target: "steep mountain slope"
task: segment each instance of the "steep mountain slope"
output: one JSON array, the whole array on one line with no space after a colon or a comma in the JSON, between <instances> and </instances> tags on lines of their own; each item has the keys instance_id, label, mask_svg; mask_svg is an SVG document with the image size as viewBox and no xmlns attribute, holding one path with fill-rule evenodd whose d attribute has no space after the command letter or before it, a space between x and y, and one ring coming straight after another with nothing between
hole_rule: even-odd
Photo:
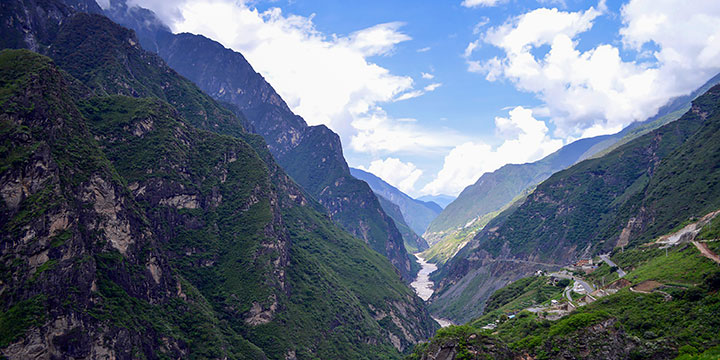
<instances>
[{"instance_id":1,"label":"steep mountain slope","mask_svg":"<svg viewBox=\"0 0 720 360\"><path fill-rule=\"evenodd\" d=\"M383 209L393 220L396 226L402 235L406 250L410 253L415 253L427 249L428 247L427 243L410 228L405 221L402 212L398 206L389 200L380 195L376 194Z\"/></svg>"},{"instance_id":2,"label":"steep mountain slope","mask_svg":"<svg viewBox=\"0 0 720 360\"><path fill-rule=\"evenodd\" d=\"M422 257L427 261L439 265L443 265L478 234L491 220L507 211L508 209L516 207L524 201L528 194L532 193L535 187L530 187L497 211L491 212L482 216L470 224L457 231L452 232L444 236L442 241L437 242L428 249L422 252Z\"/></svg>"},{"instance_id":3,"label":"steep mountain slope","mask_svg":"<svg viewBox=\"0 0 720 360\"><path fill-rule=\"evenodd\" d=\"M92 99L84 104L83 111L90 120L94 136L98 138L109 158L123 176L138 203L143 204L156 234L160 236L171 262L179 272L200 290L231 327L244 334L273 358L282 358L292 351L297 356L335 357L348 351L354 357L369 357L368 352L381 356L393 356L393 344L399 351L420 339L432 325L422 322L422 305L403 284L386 261L359 241L333 227L332 223L314 210L301 191L279 168L264 164L248 144L240 140L193 129L176 120L178 116L169 106L153 100L113 97ZM411 336L404 337L366 320L381 311L395 321ZM365 339L387 338L375 349L363 349L347 339L354 336ZM406 313L400 315L395 304L404 304ZM381 285L370 290L365 281ZM291 329L307 329L300 333Z\"/></svg>"},{"instance_id":4,"label":"steep mountain slope","mask_svg":"<svg viewBox=\"0 0 720 360\"><path fill-rule=\"evenodd\" d=\"M58 70L48 59L26 51L2 51L0 55L0 93L2 137L0 176L0 216L2 264L2 282L0 322L0 351L7 358L94 357L113 356L129 358L148 353L149 348L157 355L176 357L192 355L201 357L264 358L262 352L220 321L194 287L174 272L160 247L160 242L142 211L125 186L125 182L98 147L75 103L77 99L89 96L90 92Z\"/></svg>"},{"instance_id":5,"label":"steep mountain slope","mask_svg":"<svg viewBox=\"0 0 720 360\"><path fill-rule=\"evenodd\" d=\"M646 120L634 123L616 134L582 139L567 145L554 153L536 162L518 165L507 165L491 173L486 173L474 184L467 187L433 222L423 236L432 245L447 238L457 237L457 233L471 227L479 231L478 221L491 213L499 210L522 192L546 179L552 174L580 161L592 157L600 157L628 142L679 118L690 108L691 101L720 82L720 73L689 95L673 99L660 109L656 115Z\"/></svg>"},{"instance_id":6,"label":"steep mountain slope","mask_svg":"<svg viewBox=\"0 0 720 360\"><path fill-rule=\"evenodd\" d=\"M23 48L27 48L34 51L39 51L44 50L45 45L51 42L57 30L59 22L73 12L71 8L59 2L51 2L42 4L41 8L37 1L27 0L22 2L16 1L6 1L0 2L0 21L3 31L3 35L0 39L0 48L10 48L14 49ZM26 11L26 9L35 9L40 7L43 12L33 11Z\"/></svg>"},{"instance_id":7,"label":"steep mountain slope","mask_svg":"<svg viewBox=\"0 0 720 360\"><path fill-rule=\"evenodd\" d=\"M339 137L325 126L308 126L304 119L294 114L282 99L260 74L256 73L241 54L225 48L220 44L203 36L188 34L172 34L147 10L128 8L123 1L113 1L106 12L111 18L126 26L132 27L140 36L140 41L145 48L155 51L174 69L195 83L204 91L221 102L231 104L243 114L250 124L247 128L262 136L267 143L272 154L287 173L325 207L333 219L351 233L363 239L374 249L387 257L398 269L405 280L409 282L414 276L415 264L404 249L402 237L389 216L385 214L376 197L365 183L352 177L343 155Z\"/></svg>"},{"instance_id":8,"label":"steep mountain slope","mask_svg":"<svg viewBox=\"0 0 720 360\"><path fill-rule=\"evenodd\" d=\"M72 316L99 320L101 341L89 339L77 330L98 325L82 324L61 338L23 336L57 330L53 335L63 334L62 325L48 325L40 311L26 314L19 310L34 300L20 296L52 289L57 295L77 292L73 285L89 285L78 291L77 304L95 303L93 284L73 281L80 275L92 282L91 275L56 274L55 270L67 270L65 254L56 249L76 235L63 233L56 239L39 241L50 250L17 248L20 234L3 230L3 265L13 270L3 279L1 333L11 335L0 344L5 356L24 358L30 341L40 345L34 348L66 355L75 344L125 358L144 356L152 359L165 350L170 357L297 358L350 356L360 358L397 357L401 350L431 334L435 326L418 297L403 283L387 260L342 230L316 210L323 208L305 195L274 162L261 138L243 132L240 121L166 66L159 58L142 52L132 34L100 16L77 14L63 20L49 53L86 82L87 88L74 79L59 91L69 107L43 106L37 101L3 102L3 116L22 118L3 128L14 136L3 136L1 178L3 182L2 228L32 220L42 222L26 240L63 228L63 223L86 215L74 213L49 222L41 213L52 214L42 206L55 206L46 192L32 198L23 186L25 169L47 169L44 162L31 166L23 162L53 136L54 123L72 115L80 129L52 144L50 151L63 155L52 160L68 168L56 176L62 181L78 176L92 179L90 195L80 187L67 190L69 204L87 212L93 206L72 199L99 198L101 217L87 216L91 223L77 225L88 236L77 241L103 247L80 251L83 256L96 259L115 284L98 283L99 292L108 309L76 308L59 300L47 303L50 321L66 321L54 315L73 310ZM12 96L19 86L16 73L30 69L15 56L7 62L20 68L3 72L1 96ZM22 269L23 260L50 275L56 287L34 287L36 276ZM94 179L94 169L84 163L97 157L113 178ZM25 111L40 111L42 124L28 128ZM138 243L139 260L123 261L122 251ZM165 277L174 277L160 288L164 298L154 296L151 287ZM63 46L90 52L103 61L91 61ZM150 100L105 95L116 93L157 97ZM30 78L31 85L54 77L43 75ZM194 126L237 135L230 136L199 130ZM120 253L101 254L101 250L119 248ZM104 232L110 240L96 240L99 232ZM42 7L24 8L27 14ZM46 6L62 6L47 0ZM73 252L80 246L70 242ZM6 326L18 322L20 328Z\"/></svg>"},{"instance_id":9,"label":"steep mountain slope","mask_svg":"<svg viewBox=\"0 0 720 360\"><path fill-rule=\"evenodd\" d=\"M51 44L48 55L56 61L59 66L90 87L99 95L110 95L114 94L138 97L154 96L166 101L178 109L182 115L196 127L235 136L239 136L245 133L241 122L233 113L219 105L188 80L183 78L165 64L161 58L140 48L138 41L131 30L119 26L103 16L78 13L63 20Z\"/></svg>"},{"instance_id":10,"label":"steep mountain slope","mask_svg":"<svg viewBox=\"0 0 720 360\"><path fill-rule=\"evenodd\" d=\"M514 279L539 267L564 264L595 253L608 251L617 246L633 245L663 234L687 219L704 214L720 206L720 171L717 167L720 150L720 87L716 86L694 101L691 110L678 120L629 142L603 157L584 161L554 175L544 182L516 209L511 209L492 221L434 277L441 280L432 306L443 316L456 316L467 319L481 312L484 300L505 281ZM482 274L494 274L487 278Z\"/></svg>"},{"instance_id":11,"label":"steep mountain slope","mask_svg":"<svg viewBox=\"0 0 720 360\"><path fill-rule=\"evenodd\" d=\"M376 194L384 197L399 207L405 220L412 229L418 234L423 234L430 223L442 210L437 204L430 202L426 202L414 199L404 193L373 174L359 169L351 168L350 171L355 178L365 181Z\"/></svg>"}]
</instances>

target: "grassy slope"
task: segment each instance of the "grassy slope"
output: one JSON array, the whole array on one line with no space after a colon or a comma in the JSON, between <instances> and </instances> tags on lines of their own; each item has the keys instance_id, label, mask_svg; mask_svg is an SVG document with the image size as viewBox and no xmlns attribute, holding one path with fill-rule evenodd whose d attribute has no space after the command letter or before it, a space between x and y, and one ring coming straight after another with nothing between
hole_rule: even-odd
<instances>
[{"instance_id":1,"label":"grassy slope","mask_svg":"<svg viewBox=\"0 0 720 360\"><path fill-rule=\"evenodd\" d=\"M517 196L507 204L500 209L496 211L488 213L477 219L469 225L458 230L450 231L439 241L433 244L430 248L423 252L423 256L427 261L438 264L444 264L451 258L468 242L492 220L501 213L511 208L515 208L523 202L529 193L533 191L534 187L527 189Z\"/></svg>"},{"instance_id":2,"label":"grassy slope","mask_svg":"<svg viewBox=\"0 0 720 360\"><path fill-rule=\"evenodd\" d=\"M516 312L531 306L545 304L552 300L560 300L565 286L561 284L557 286L549 283L549 278L545 276L538 276L536 277L529 277L520 279L497 291L488 299L486 307L483 314L480 318L474 320L470 323L475 326L480 327L499 318L504 314Z\"/></svg>"}]
</instances>

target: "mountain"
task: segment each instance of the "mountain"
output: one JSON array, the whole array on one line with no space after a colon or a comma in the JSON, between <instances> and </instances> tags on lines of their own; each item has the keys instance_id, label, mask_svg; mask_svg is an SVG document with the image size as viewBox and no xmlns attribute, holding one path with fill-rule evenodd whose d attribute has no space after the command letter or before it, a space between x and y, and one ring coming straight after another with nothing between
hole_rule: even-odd
<instances>
[{"instance_id":1,"label":"mountain","mask_svg":"<svg viewBox=\"0 0 720 360\"><path fill-rule=\"evenodd\" d=\"M405 221L402 212L398 206L389 200L380 195L376 194L383 209L393 220L396 226L402 235L404 240L404 244L407 251L414 254L428 248L427 243L410 228Z\"/></svg>"},{"instance_id":2,"label":"mountain","mask_svg":"<svg viewBox=\"0 0 720 360\"><path fill-rule=\"evenodd\" d=\"M244 131L243 122L166 65L158 56L142 51L132 31L122 28L102 16L77 13L57 1L3 1L3 17L1 38L7 39L18 27L25 30L23 45L45 52L55 60L24 50L5 50L0 53L0 243L1 274L0 309L0 352L6 358L226 358L230 359L379 358L399 358L402 351L433 333L435 326L421 301L402 281L388 260L334 224L319 205L276 164L262 138ZM47 28L55 29L51 38L41 35Z\"/></svg>"},{"instance_id":3,"label":"mountain","mask_svg":"<svg viewBox=\"0 0 720 360\"><path fill-rule=\"evenodd\" d=\"M468 228L477 228L469 230L478 230L485 224L479 225L481 219L486 219L489 214L496 212L529 188L541 182L556 172L564 169L578 162L591 157L599 157L632 140L677 119L689 109L692 100L705 92L720 81L720 73L689 95L672 99L658 111L658 114L646 120L634 123L617 133L578 140L563 147L557 151L536 162L523 164L508 164L493 172L483 174L476 183L465 188L454 202L448 205L429 226L423 236L431 246L446 239L457 238L459 233Z\"/></svg>"},{"instance_id":4,"label":"mountain","mask_svg":"<svg viewBox=\"0 0 720 360\"><path fill-rule=\"evenodd\" d=\"M206 37L190 34L173 34L148 10L127 6L123 0L112 0L106 12L111 19L136 31L143 47L157 53L172 68L195 83L202 90L222 103L229 104L246 118L249 124L246 128L264 138L272 154L287 173L325 207L333 219L352 234L364 240L374 249L389 259L408 283L412 280L417 270L417 264L407 253L403 245L403 238L391 219L383 210L374 194L366 184L352 177L343 155L339 137L324 125L308 126L303 118L294 114L283 100L260 74L256 73L243 56Z\"/></svg>"},{"instance_id":5,"label":"mountain","mask_svg":"<svg viewBox=\"0 0 720 360\"><path fill-rule=\"evenodd\" d=\"M465 188L456 199L443 210L429 226L424 236L431 246L458 231L470 225L487 214L498 210L508 203L525 189L544 180L554 173L575 163L589 149L595 145L606 140L612 136L600 136L576 141L563 147L554 153L534 163L518 164L508 164L493 172L483 174L476 183Z\"/></svg>"},{"instance_id":6,"label":"mountain","mask_svg":"<svg viewBox=\"0 0 720 360\"><path fill-rule=\"evenodd\" d=\"M405 220L415 233L422 234L430 223L442 210L436 204L417 200L412 198L393 186L371 173L351 167L350 172L356 178L365 181L375 193L387 199L398 206Z\"/></svg>"},{"instance_id":7,"label":"mountain","mask_svg":"<svg viewBox=\"0 0 720 360\"><path fill-rule=\"evenodd\" d=\"M609 146L600 151L593 149L589 150L587 154L582 157L582 159L590 157L600 157L620 146L644 134L679 118L691 108L692 101L720 82L720 74L717 74L699 88L687 95L674 98L658 110L659 113L645 121L633 124L622 131L623 137Z\"/></svg>"},{"instance_id":8,"label":"mountain","mask_svg":"<svg viewBox=\"0 0 720 360\"><path fill-rule=\"evenodd\" d=\"M425 195L418 198L416 199L418 200L426 202L433 202L438 205L439 205L441 209L443 209L453 201L457 198L456 197L440 194L442 195Z\"/></svg>"},{"instance_id":9,"label":"mountain","mask_svg":"<svg viewBox=\"0 0 720 360\"><path fill-rule=\"evenodd\" d=\"M617 247L635 246L668 232L688 219L701 216L720 207L720 131L720 86L715 86L694 101L691 109L679 119L626 143L600 158L588 159L555 174L541 184L522 202L503 212L480 231L470 243L432 277L438 281L438 289L431 300L436 314L453 319L467 320L481 313L484 302L491 293L505 284L539 268L555 268L598 253L607 252Z\"/></svg>"}]
</instances>

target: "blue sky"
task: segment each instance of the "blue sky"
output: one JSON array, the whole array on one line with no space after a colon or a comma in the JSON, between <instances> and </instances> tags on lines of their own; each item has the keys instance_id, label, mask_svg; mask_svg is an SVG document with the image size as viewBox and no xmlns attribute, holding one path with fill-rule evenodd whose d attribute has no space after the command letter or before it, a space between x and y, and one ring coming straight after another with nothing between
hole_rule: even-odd
<instances>
[{"instance_id":1,"label":"blue sky","mask_svg":"<svg viewBox=\"0 0 720 360\"><path fill-rule=\"evenodd\" d=\"M438 1L377 1L283 0L269 1L197 0L191 1L131 0L135 4L154 10L174 31L200 33L244 54L255 68L276 88L293 110L312 125L325 124L340 134L348 164L371 171L412 196L443 193L455 195L485 172L506 164L535 161L578 138L616 132L633 121L651 117L666 100L693 90L720 70L720 1L696 0L691 8L680 0L581 1L454 0Z\"/></svg>"}]
</instances>

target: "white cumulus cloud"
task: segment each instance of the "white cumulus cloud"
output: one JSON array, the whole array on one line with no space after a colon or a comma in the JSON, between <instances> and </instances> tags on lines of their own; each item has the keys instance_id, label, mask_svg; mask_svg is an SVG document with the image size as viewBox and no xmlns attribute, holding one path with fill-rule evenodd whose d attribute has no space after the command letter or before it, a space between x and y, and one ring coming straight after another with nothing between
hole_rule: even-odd
<instances>
[{"instance_id":1,"label":"white cumulus cloud","mask_svg":"<svg viewBox=\"0 0 720 360\"><path fill-rule=\"evenodd\" d=\"M412 162L404 162L397 158L389 157L384 160L380 159L372 161L369 167L365 168L361 166L359 168L375 175L404 192L410 194L414 193L414 188L415 184L422 174L422 170L418 169Z\"/></svg>"},{"instance_id":2,"label":"white cumulus cloud","mask_svg":"<svg viewBox=\"0 0 720 360\"><path fill-rule=\"evenodd\" d=\"M683 1L632 0L622 8L623 27L619 31L624 47L636 49L640 60L624 60L618 47L603 43L584 51L578 50L579 37L593 27L594 20L606 10L602 1L596 9L592 7L585 11L571 12L540 8L513 18L504 24L490 29L484 33L480 40L503 50L505 56L478 60L470 59L478 42L469 43L465 53L469 71L485 73L487 80L510 79L518 89L536 94L542 100L551 120L556 126L556 135L567 139L615 132L634 121L643 120L653 115L669 98L690 92L720 70L720 4L716 1L698 1L689 6ZM652 44L661 49L652 55L654 62L649 64L642 61L643 45ZM535 56L534 51L545 46L550 50Z\"/></svg>"},{"instance_id":3,"label":"white cumulus cloud","mask_svg":"<svg viewBox=\"0 0 720 360\"><path fill-rule=\"evenodd\" d=\"M466 142L452 149L444 160L443 168L439 171L435 179L423 187L422 194L449 194L456 195L467 186L475 182L483 173L493 171L508 163L524 163L539 160L560 148L563 144L562 140L551 138L548 134L549 130L543 121L538 120L533 117L532 110L518 106L508 112L509 117L495 117L496 135L504 141L494 149L491 145L480 142Z\"/></svg>"},{"instance_id":4,"label":"white cumulus cloud","mask_svg":"<svg viewBox=\"0 0 720 360\"><path fill-rule=\"evenodd\" d=\"M396 153L419 154L426 156L434 156L447 151L460 142L466 141L467 137L449 129L427 129L419 126L409 119L391 119L381 108L376 110L354 120L352 125L358 132L350 138L350 149L360 152L376 154L385 153Z\"/></svg>"},{"instance_id":5,"label":"white cumulus cloud","mask_svg":"<svg viewBox=\"0 0 720 360\"><path fill-rule=\"evenodd\" d=\"M461 4L462 6L471 8L476 7L482 6L487 7L491 7L505 2L507 0L463 0Z\"/></svg>"},{"instance_id":6,"label":"white cumulus cloud","mask_svg":"<svg viewBox=\"0 0 720 360\"><path fill-rule=\"evenodd\" d=\"M397 45L410 40L410 36L401 31L402 23L392 22L379 24L345 35L325 34L317 30L313 22L313 16L306 17L283 13L280 7L261 12L251 6L249 1L221 0L209 0L168 2L159 0L133 0L134 4L153 10L176 32L186 32L202 34L242 53L257 71L263 75L278 92L294 112L301 116L311 125L324 124L340 134L343 140L347 141L363 130L355 127L357 120L366 118L384 103L420 96L435 89L415 89L412 77L395 74L371 61L370 57L392 55ZM387 117L386 122L394 122ZM362 136L370 136L367 131Z\"/></svg>"}]
</instances>

